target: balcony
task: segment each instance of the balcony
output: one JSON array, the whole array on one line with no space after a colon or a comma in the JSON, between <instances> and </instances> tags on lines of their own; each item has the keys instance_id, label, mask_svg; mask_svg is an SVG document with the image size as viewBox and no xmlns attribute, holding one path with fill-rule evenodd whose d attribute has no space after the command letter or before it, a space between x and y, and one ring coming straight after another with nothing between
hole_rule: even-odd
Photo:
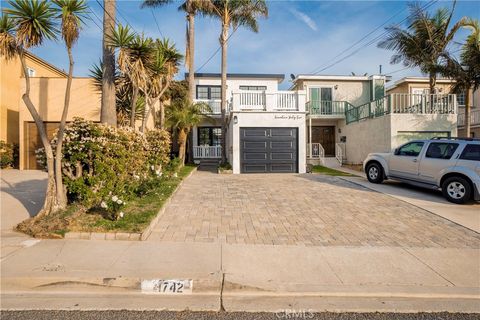
<instances>
[{"instance_id":1,"label":"balcony","mask_svg":"<svg viewBox=\"0 0 480 320\"><path fill-rule=\"evenodd\" d=\"M345 101L319 101L313 100L307 102L306 106L306 110L308 111L310 117L315 118L331 118L340 119L345 118L345 111L349 103Z\"/></svg>"},{"instance_id":2,"label":"balcony","mask_svg":"<svg viewBox=\"0 0 480 320\"><path fill-rule=\"evenodd\" d=\"M472 127L475 126L480 126L480 110L476 109L470 111L470 124ZM457 122L457 126L461 127L465 125L465 112L464 109L462 113L461 111L458 115Z\"/></svg>"},{"instance_id":3,"label":"balcony","mask_svg":"<svg viewBox=\"0 0 480 320\"><path fill-rule=\"evenodd\" d=\"M203 108L202 112L209 115L220 115L221 113L221 100L219 99L211 99L213 100L205 99L196 99L195 102L198 103L203 103L209 106L210 108L210 110L207 109L209 108Z\"/></svg>"},{"instance_id":4,"label":"balcony","mask_svg":"<svg viewBox=\"0 0 480 320\"><path fill-rule=\"evenodd\" d=\"M246 91L242 92L234 92L232 96L232 111L275 111L286 112L305 111L305 95L304 91L279 91L275 92L255 91Z\"/></svg>"}]
</instances>

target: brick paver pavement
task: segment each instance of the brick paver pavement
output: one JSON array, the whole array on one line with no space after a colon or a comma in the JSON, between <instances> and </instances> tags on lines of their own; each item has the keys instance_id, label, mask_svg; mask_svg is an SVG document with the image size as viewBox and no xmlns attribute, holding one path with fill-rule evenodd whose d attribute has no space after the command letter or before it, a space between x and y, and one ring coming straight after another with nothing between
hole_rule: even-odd
<instances>
[{"instance_id":1,"label":"brick paver pavement","mask_svg":"<svg viewBox=\"0 0 480 320\"><path fill-rule=\"evenodd\" d=\"M393 198L370 190L335 177L310 174L299 175L289 174L223 175L198 171L185 181L172 200L149 239L165 241L177 241L216 242L257 244L324 246L386 246L421 247L480 248L480 235L474 232L405 202Z\"/></svg>"}]
</instances>

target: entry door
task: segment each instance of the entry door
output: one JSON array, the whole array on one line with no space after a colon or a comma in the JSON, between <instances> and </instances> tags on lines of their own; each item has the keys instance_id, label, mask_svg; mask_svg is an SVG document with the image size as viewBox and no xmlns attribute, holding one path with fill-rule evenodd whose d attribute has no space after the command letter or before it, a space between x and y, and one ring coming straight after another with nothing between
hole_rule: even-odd
<instances>
[{"instance_id":1,"label":"entry door","mask_svg":"<svg viewBox=\"0 0 480 320\"><path fill-rule=\"evenodd\" d=\"M325 151L325 156L335 156L335 126L312 126L312 143L320 143L323 147Z\"/></svg>"},{"instance_id":2,"label":"entry door","mask_svg":"<svg viewBox=\"0 0 480 320\"><path fill-rule=\"evenodd\" d=\"M410 142L398 148L394 155L391 156L389 162L389 169L390 175L399 177L407 179L412 178L416 179L418 177L419 169L419 160L424 144L423 142Z\"/></svg>"},{"instance_id":3,"label":"entry door","mask_svg":"<svg viewBox=\"0 0 480 320\"><path fill-rule=\"evenodd\" d=\"M298 172L298 166L297 162L298 157L297 150L298 143L297 136L297 128L240 128L240 161L241 173L293 173Z\"/></svg>"}]
</instances>

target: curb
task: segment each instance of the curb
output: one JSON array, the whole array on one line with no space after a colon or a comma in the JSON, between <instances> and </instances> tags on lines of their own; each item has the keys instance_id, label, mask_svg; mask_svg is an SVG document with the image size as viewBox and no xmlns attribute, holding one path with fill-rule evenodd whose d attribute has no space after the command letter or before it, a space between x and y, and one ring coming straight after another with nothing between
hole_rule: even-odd
<instances>
[{"instance_id":1,"label":"curb","mask_svg":"<svg viewBox=\"0 0 480 320\"><path fill-rule=\"evenodd\" d=\"M112 240L135 241L145 241L150 235L157 224L160 218L163 214L170 203L172 199L183 184L194 172L196 172L198 167L194 167L188 175L182 179L170 196L165 201L156 216L152 219L150 223L143 231L139 233L119 232L108 232L104 233L100 232L67 232L64 237L64 239L85 240Z\"/></svg>"}]
</instances>

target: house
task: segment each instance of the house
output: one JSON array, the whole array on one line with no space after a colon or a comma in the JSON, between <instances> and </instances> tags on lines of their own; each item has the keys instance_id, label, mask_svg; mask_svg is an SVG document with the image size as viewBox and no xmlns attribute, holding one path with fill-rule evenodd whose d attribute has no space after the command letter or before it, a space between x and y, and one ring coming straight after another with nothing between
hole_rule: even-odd
<instances>
[{"instance_id":1,"label":"house","mask_svg":"<svg viewBox=\"0 0 480 320\"><path fill-rule=\"evenodd\" d=\"M428 77L406 77L397 81L387 89L387 94L395 93L412 94L429 94L430 89ZM470 114L471 128L470 137L480 137L480 88L471 93L470 100L471 109ZM464 127L465 103L465 94L456 94L458 109L458 136L467 136ZM436 80L435 93L440 94L447 94L451 93L452 86L455 82L455 80L442 78Z\"/></svg>"},{"instance_id":2,"label":"house","mask_svg":"<svg viewBox=\"0 0 480 320\"><path fill-rule=\"evenodd\" d=\"M361 163L369 152L386 152L411 139L438 136L455 136L457 132L457 107L456 96L451 94L422 95L423 99L417 100L417 95L407 94L387 94L385 88L389 78L381 75L365 76L299 75L294 78L292 87L287 91L278 90L278 84L284 80L283 75L244 74L228 74L227 79L227 119L228 127L226 134L227 157L233 168L234 173L267 172L306 172L306 163L324 163L328 157L342 163ZM221 88L220 74L196 74L196 98L211 105L210 118L193 130L194 159L198 161L206 159L221 159L221 123L220 106Z\"/></svg>"}]
</instances>

